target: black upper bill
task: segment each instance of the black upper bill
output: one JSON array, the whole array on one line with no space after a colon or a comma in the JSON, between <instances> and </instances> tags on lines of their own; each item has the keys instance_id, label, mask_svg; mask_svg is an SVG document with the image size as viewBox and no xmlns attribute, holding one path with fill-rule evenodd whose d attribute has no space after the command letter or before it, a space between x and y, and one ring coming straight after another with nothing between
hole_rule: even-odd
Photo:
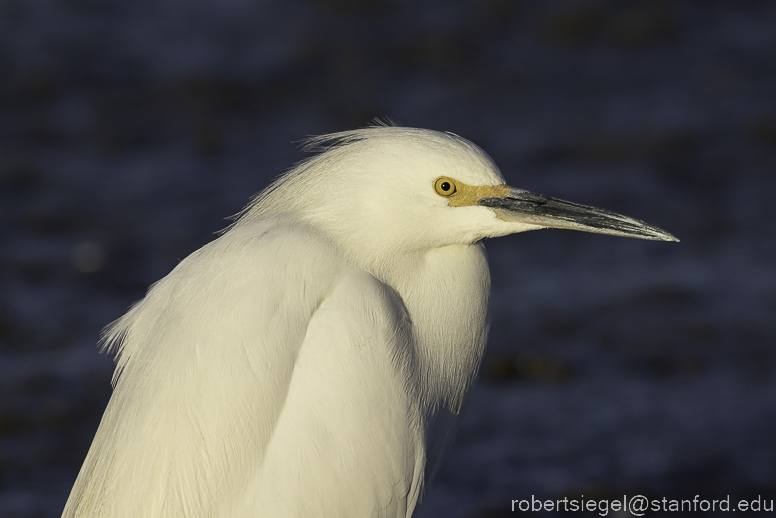
<instances>
[{"instance_id":1,"label":"black upper bill","mask_svg":"<svg viewBox=\"0 0 776 518\"><path fill-rule=\"evenodd\" d=\"M491 197L480 199L477 204L496 209L505 220L537 225L545 227L571 229L604 234L643 239L669 241L679 241L674 236L656 227L639 220L618 214L607 210L566 201L518 189L512 188L505 197Z\"/></svg>"}]
</instances>

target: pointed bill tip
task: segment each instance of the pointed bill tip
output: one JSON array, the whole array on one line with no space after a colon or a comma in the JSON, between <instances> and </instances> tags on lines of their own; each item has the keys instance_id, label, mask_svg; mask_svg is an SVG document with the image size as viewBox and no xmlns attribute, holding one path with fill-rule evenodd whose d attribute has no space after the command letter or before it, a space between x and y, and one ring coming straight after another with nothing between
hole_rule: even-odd
<instances>
[{"instance_id":1,"label":"pointed bill tip","mask_svg":"<svg viewBox=\"0 0 776 518\"><path fill-rule=\"evenodd\" d=\"M680 242L680 239L669 233L661 230L660 232L661 232L659 236L654 238L656 240L674 242Z\"/></svg>"}]
</instances>

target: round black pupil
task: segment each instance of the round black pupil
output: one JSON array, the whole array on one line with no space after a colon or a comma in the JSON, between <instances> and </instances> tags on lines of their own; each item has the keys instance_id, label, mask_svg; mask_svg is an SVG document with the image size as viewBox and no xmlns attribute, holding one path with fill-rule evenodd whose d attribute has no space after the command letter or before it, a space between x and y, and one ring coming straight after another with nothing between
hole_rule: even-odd
<instances>
[{"instance_id":1,"label":"round black pupil","mask_svg":"<svg viewBox=\"0 0 776 518\"><path fill-rule=\"evenodd\" d=\"M444 191L447 191L451 189L450 183L447 182L443 182L441 185L441 189Z\"/></svg>"}]
</instances>

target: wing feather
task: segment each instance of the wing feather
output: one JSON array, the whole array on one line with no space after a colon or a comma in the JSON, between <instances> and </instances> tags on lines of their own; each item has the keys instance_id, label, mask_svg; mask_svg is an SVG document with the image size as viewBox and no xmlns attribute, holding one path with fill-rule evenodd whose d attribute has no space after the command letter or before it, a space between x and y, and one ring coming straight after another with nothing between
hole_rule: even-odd
<instances>
[{"instance_id":1,"label":"wing feather","mask_svg":"<svg viewBox=\"0 0 776 518\"><path fill-rule=\"evenodd\" d=\"M117 354L115 390L62 516L212 516L219 502L236 498L259 467L283 405L297 356L311 317L346 266L319 237L307 229L267 219L236 228L186 258L108 331L108 344Z\"/></svg>"},{"instance_id":2,"label":"wing feather","mask_svg":"<svg viewBox=\"0 0 776 518\"><path fill-rule=\"evenodd\" d=\"M107 332L108 347L118 355L114 392L62 516L66 517L293 516L410 517L424 479L422 429L410 383L414 363L409 319L397 294L374 278L344 262L319 235L302 226L294 226L267 218L238 226L185 259Z\"/></svg>"},{"instance_id":3,"label":"wing feather","mask_svg":"<svg viewBox=\"0 0 776 518\"><path fill-rule=\"evenodd\" d=\"M411 382L414 365L409 321L397 294L365 272L351 272L342 278L335 289L312 317L295 365L284 407L278 420L261 469L252 481L236 516L272 516L295 517L326 516L346 518L403 518L411 516L422 485L424 457L422 426Z\"/></svg>"}]
</instances>

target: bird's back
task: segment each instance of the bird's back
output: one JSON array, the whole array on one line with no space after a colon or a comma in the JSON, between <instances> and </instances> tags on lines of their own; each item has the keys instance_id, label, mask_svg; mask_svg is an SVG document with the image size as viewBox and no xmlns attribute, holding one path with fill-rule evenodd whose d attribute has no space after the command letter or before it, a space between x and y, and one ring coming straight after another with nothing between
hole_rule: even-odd
<instances>
[{"instance_id":1,"label":"bird's back","mask_svg":"<svg viewBox=\"0 0 776 518\"><path fill-rule=\"evenodd\" d=\"M412 385L414 363L410 323L400 297L393 290L341 258L334 248L310 228L269 216L237 227L187 258L109 330L108 340L119 350L115 391L64 511L64 517L211 516L364 516L404 517L410 515L421 490L424 459L422 429Z\"/></svg>"}]
</instances>

